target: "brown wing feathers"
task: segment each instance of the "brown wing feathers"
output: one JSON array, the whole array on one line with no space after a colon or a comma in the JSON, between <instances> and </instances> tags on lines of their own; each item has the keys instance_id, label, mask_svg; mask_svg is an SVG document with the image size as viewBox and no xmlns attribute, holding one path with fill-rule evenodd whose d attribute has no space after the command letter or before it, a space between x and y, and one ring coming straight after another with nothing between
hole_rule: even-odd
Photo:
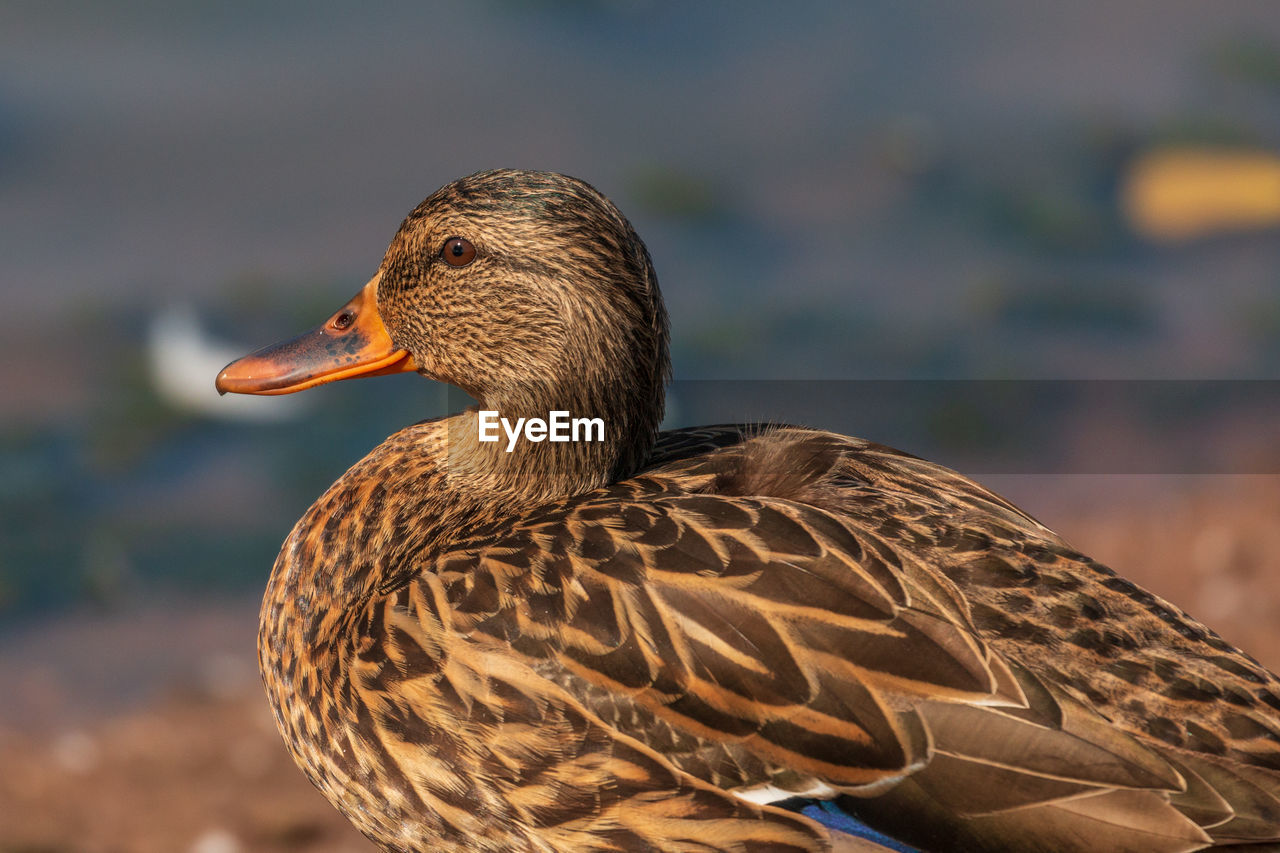
<instances>
[{"instance_id":1,"label":"brown wing feathers","mask_svg":"<svg viewBox=\"0 0 1280 853\"><path fill-rule=\"evenodd\" d=\"M840 783L863 784L919 762L924 744L887 709L876 690L815 658L847 666L838 655L852 643L862 643L867 655L861 669L904 682L931 677L941 688L985 697L995 684L970 644L957 641L948 654L911 655L911 645L933 645L933 636L945 634L938 620L918 616L925 628L895 616L894 596L905 595L896 583L887 589L851 564L830 565L839 558L786 513L759 501L740 501L737 510L758 520L757 525L725 530L696 529L697 514L677 498L649 503L649 524L628 530L611 550L596 543L593 560L565 555L554 568L551 556L543 556L533 575L572 577L584 608L536 597L509 596L511 608L491 615L477 628L505 638L546 636L540 648L523 647L528 654L556 655L576 675L615 690L633 691L636 699L675 724L708 738L748 739L779 763L810 762L840 776ZM841 608L823 630L817 622L814 591L830 584L829 596ZM506 575L483 577L488 564L482 561L470 574L457 576L459 584L503 584ZM769 564L760 557L761 540L773 529L785 545ZM548 630L549 622L564 616L565 632ZM581 628L587 621L605 623L603 632ZM691 498L694 506L706 506L707 498Z\"/></svg>"},{"instance_id":2,"label":"brown wing feathers","mask_svg":"<svg viewBox=\"0 0 1280 853\"><path fill-rule=\"evenodd\" d=\"M369 622L369 654L357 667L352 708L368 710L357 748L377 750L375 759L355 763L378 771L380 791L402 790L403 808L356 808L383 821L382 837L395 833L395 815L415 806L437 822L440 836L468 839L460 849L561 851L791 851L802 853L823 849L823 833L804 819L772 808L766 821L761 807L739 800L675 767L652 748L608 726L584 706L498 642L444 631L440 620L446 587L428 574L395 596L369 605L383 614ZM371 786L355 784L348 789L360 793Z\"/></svg>"},{"instance_id":3,"label":"brown wing feathers","mask_svg":"<svg viewBox=\"0 0 1280 853\"><path fill-rule=\"evenodd\" d=\"M665 741L672 765L706 772L708 757L732 743L737 762L721 757L713 776L726 788L783 780L796 790L815 780L856 792L914 773L913 784L864 813L895 809L915 789L962 821L1003 820L1015 838L1021 820L1066 820L1065 814L1114 829L1135 804L1162 821L1134 818L1133 832L1153 849L1193 849L1209 839L1197 825L1229 824L1222 787L1237 791L1245 812L1274 816L1277 808L1246 775L1229 775L1215 763L1188 779L1156 749L1139 741L1017 663L1013 669L970 622L970 605L947 575L921 562L902 544L923 535L905 521L933 496L894 495L887 476L832 463L831 439L820 435L821 448L807 451L845 479L838 492L810 472L807 483L783 478L773 484L788 497L761 496L763 482L734 469L708 472L705 456L690 478L698 495L674 487L662 470L576 502L476 549L465 547L440 562L459 560L466 570L440 572L458 629L505 640L590 705L618 693L647 711L643 719L613 719L616 732L644 739L656 727L680 735ZM969 540L951 531L959 551L1040 531L1037 523L972 486L964 497L1001 508L1005 526ZM898 524L885 535L850 522L848 510L877 492L899 502ZM846 512L840 514L792 500L806 489ZM1265 837L1247 817L1235 817L1234 837ZM754 489L754 497L715 493Z\"/></svg>"}]
</instances>

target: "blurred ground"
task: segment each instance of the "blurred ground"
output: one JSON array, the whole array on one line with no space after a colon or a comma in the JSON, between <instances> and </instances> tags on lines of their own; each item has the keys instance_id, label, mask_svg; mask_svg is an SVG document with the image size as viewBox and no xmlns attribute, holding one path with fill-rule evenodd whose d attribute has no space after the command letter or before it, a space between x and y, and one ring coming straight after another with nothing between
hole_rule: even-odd
<instances>
[{"instance_id":1,"label":"blurred ground","mask_svg":"<svg viewBox=\"0 0 1280 853\"><path fill-rule=\"evenodd\" d=\"M372 849L303 778L281 744L258 683L252 649L257 603L243 600L171 606L161 610L66 616L6 637L0 649L0 682L16 689L0 709L0 853L47 853L301 851L332 853ZM1187 479L1082 477L1059 485L1052 498L1035 499L1042 485L1026 478L1005 478L998 484L1080 548L1191 612L1274 669L1280 666L1280 490L1280 476ZM122 693L119 678L138 681Z\"/></svg>"},{"instance_id":2,"label":"blurred ground","mask_svg":"<svg viewBox=\"0 0 1280 853\"><path fill-rule=\"evenodd\" d=\"M0 710L0 849L4 853L185 853L232 853L252 851L364 851L372 848L304 779L281 743L260 687L253 650L257 602L240 599L95 613L71 613L5 636L0 657L0 680L10 691Z\"/></svg>"},{"instance_id":3,"label":"blurred ground","mask_svg":"<svg viewBox=\"0 0 1280 853\"><path fill-rule=\"evenodd\" d=\"M169 697L144 710L85 727L62 730L48 735L0 731L0 761L5 768L0 788L6 806L0 813L0 849L8 853L54 853L58 851L164 853L236 853L240 851L367 851L373 848L305 781L282 746L260 694L221 697L201 694Z\"/></svg>"}]
</instances>

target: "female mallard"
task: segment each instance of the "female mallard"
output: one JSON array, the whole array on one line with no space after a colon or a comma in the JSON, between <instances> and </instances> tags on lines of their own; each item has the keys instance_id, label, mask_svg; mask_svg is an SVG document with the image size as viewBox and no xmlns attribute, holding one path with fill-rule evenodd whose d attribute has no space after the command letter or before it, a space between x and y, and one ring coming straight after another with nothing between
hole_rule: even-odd
<instances>
[{"instance_id":1,"label":"female mallard","mask_svg":"<svg viewBox=\"0 0 1280 853\"><path fill-rule=\"evenodd\" d=\"M274 395L354 376L413 370L463 389L510 424L559 412L603 420L603 441L539 441L546 429L481 441L482 413L472 410L402 429L343 475L295 526L277 559L264 601L258 651L268 693L284 738L306 775L363 833L390 851L805 851L860 849L849 814L910 843L936 850L1172 851L1280 840L1280 680L1184 613L1080 554L1020 509L952 471L882 446L817 430L728 426L658 432L669 365L666 315L647 251L622 214L588 184L556 174L499 170L466 177L434 193L405 219L371 282L320 328L232 363L218 378L219 390Z\"/></svg>"}]
</instances>

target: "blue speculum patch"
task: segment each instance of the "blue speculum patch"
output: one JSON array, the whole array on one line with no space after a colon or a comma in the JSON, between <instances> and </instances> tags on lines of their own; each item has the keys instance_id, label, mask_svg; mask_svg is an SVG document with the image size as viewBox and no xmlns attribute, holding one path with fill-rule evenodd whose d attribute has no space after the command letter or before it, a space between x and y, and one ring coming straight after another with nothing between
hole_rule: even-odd
<instances>
[{"instance_id":1,"label":"blue speculum patch","mask_svg":"<svg viewBox=\"0 0 1280 853\"><path fill-rule=\"evenodd\" d=\"M842 809L833 801L796 798L773 804L799 813L833 830L863 838L900 853L920 853L917 849L884 834L862 822Z\"/></svg>"}]
</instances>

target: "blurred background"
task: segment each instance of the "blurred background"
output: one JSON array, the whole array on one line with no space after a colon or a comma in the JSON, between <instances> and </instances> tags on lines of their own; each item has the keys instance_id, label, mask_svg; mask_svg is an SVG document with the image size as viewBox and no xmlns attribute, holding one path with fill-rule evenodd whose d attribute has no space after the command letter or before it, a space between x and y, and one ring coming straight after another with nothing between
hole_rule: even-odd
<instances>
[{"instance_id":1,"label":"blurred background","mask_svg":"<svg viewBox=\"0 0 1280 853\"><path fill-rule=\"evenodd\" d=\"M639 0L381 4L352 11L337 3L68 2L0 6L0 294L12 308L0 355L0 851L357 851L369 849L293 768L266 713L253 656L257 602L279 543L304 509L343 470L398 427L457 407L446 388L405 376L326 386L295 398L218 399L211 381L225 361L321 321L368 280L403 215L437 186L478 169L502 166L559 170L588 180L616 201L650 245L672 316L675 371L671 424L767 416L860 434L958 467L1008 495L1087 552L1192 612L1274 668L1280 663L1280 19L1271 0L1036 3L990 0L949 7L931 3L672 4Z\"/></svg>"}]
</instances>

